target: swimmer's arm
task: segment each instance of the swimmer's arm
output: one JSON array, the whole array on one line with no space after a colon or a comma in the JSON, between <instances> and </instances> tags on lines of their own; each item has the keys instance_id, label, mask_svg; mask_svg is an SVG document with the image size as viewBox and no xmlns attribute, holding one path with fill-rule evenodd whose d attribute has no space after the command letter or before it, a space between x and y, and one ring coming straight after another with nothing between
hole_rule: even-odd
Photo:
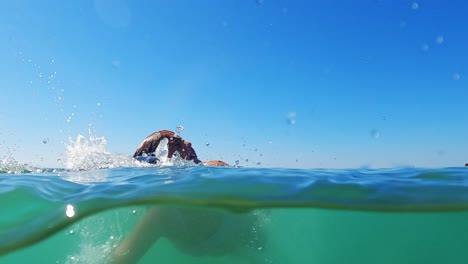
<instances>
[{"instance_id":1,"label":"swimmer's arm","mask_svg":"<svg viewBox=\"0 0 468 264\"><path fill-rule=\"evenodd\" d=\"M109 262L113 264L136 263L157 240L161 236L158 227L158 219L160 215L160 211L158 207L150 207L146 213L131 232L114 251L111 255Z\"/></svg>"}]
</instances>

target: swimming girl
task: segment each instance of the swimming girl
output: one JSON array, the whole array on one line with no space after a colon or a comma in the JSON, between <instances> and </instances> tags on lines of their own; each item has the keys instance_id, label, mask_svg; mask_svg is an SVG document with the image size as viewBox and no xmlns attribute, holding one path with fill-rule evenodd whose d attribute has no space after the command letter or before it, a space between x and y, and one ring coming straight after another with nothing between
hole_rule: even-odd
<instances>
[{"instance_id":1,"label":"swimming girl","mask_svg":"<svg viewBox=\"0 0 468 264\"><path fill-rule=\"evenodd\" d=\"M136 263L159 238L166 238L180 251L193 256L223 256L228 255L245 257L250 258L242 260L242 264L257 258L252 253L263 247L264 241L263 233L260 227L260 218L258 214L250 213L236 214L213 208L205 208L174 206L150 206L146 213L131 232L113 252L110 259L110 263ZM184 140L173 132L165 129L154 133L145 138L134 154L135 159L152 163L158 163L155 152L163 138L168 140L168 159L177 151L182 159L206 166L229 166L224 162L220 160L204 162L199 160L190 142Z\"/></svg>"}]
</instances>

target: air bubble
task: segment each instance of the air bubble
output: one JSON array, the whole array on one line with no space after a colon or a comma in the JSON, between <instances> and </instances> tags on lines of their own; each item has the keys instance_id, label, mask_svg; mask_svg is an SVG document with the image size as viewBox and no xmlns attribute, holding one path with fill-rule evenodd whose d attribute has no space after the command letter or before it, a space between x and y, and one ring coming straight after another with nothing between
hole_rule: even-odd
<instances>
[{"instance_id":1,"label":"air bubble","mask_svg":"<svg viewBox=\"0 0 468 264\"><path fill-rule=\"evenodd\" d=\"M436 37L436 43L440 45L444 42L444 37L441 35L440 35Z\"/></svg>"},{"instance_id":2,"label":"air bubble","mask_svg":"<svg viewBox=\"0 0 468 264\"><path fill-rule=\"evenodd\" d=\"M237 160L235 162L236 166L238 166L240 162L241 161Z\"/></svg>"},{"instance_id":3,"label":"air bubble","mask_svg":"<svg viewBox=\"0 0 468 264\"><path fill-rule=\"evenodd\" d=\"M454 73L452 77L454 78L452 79L456 81L460 80L461 77L459 73Z\"/></svg>"},{"instance_id":4,"label":"air bubble","mask_svg":"<svg viewBox=\"0 0 468 264\"><path fill-rule=\"evenodd\" d=\"M44 138L42 142L44 143L42 144L47 144L49 142L49 138Z\"/></svg>"},{"instance_id":5,"label":"air bubble","mask_svg":"<svg viewBox=\"0 0 468 264\"><path fill-rule=\"evenodd\" d=\"M418 10L419 8L419 4L417 2L413 2L411 6L412 9L414 10Z\"/></svg>"},{"instance_id":6,"label":"air bubble","mask_svg":"<svg viewBox=\"0 0 468 264\"><path fill-rule=\"evenodd\" d=\"M207 142L204 144L208 147L211 145L209 144L211 143Z\"/></svg>"}]
</instances>

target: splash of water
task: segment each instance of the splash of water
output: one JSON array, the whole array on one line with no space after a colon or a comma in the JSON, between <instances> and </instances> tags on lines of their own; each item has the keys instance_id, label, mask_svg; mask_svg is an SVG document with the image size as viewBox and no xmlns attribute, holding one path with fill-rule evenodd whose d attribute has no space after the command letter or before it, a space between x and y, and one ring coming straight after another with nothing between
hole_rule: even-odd
<instances>
[{"instance_id":1,"label":"splash of water","mask_svg":"<svg viewBox=\"0 0 468 264\"><path fill-rule=\"evenodd\" d=\"M14 159L13 155L9 153L7 153L0 161L0 173L16 174L23 173L28 173L33 171L33 168L27 164L24 164L20 163Z\"/></svg>"},{"instance_id":2,"label":"splash of water","mask_svg":"<svg viewBox=\"0 0 468 264\"><path fill-rule=\"evenodd\" d=\"M130 156L126 155L112 154L106 150L107 140L103 137L98 137L90 135L88 139L82 135L78 135L75 141L69 137L69 143L65 144L66 148L66 159L64 165L67 170L90 170L108 168L125 167L134 166L135 164L133 160Z\"/></svg>"},{"instance_id":3,"label":"splash of water","mask_svg":"<svg viewBox=\"0 0 468 264\"><path fill-rule=\"evenodd\" d=\"M177 151L174 155L174 157L170 158L167 157L168 151L168 139L164 138L165 139L162 139L155 152L155 155L159 161L157 165L164 166L190 166L197 165L191 161L189 161L182 159L178 153Z\"/></svg>"},{"instance_id":4,"label":"splash of water","mask_svg":"<svg viewBox=\"0 0 468 264\"><path fill-rule=\"evenodd\" d=\"M134 159L129 155L116 154L106 151L107 141L104 137L98 137L90 135L88 139L82 135L78 135L75 140L69 137L69 143L65 144L66 148L66 156L64 164L65 169L75 171L80 171L84 170L88 171L93 170L109 168L132 167L165 166L186 166L195 165L193 162L184 160L176 153L173 158L167 158L168 150L168 139L163 139L160 143L155 154L159 161L157 165L150 164L145 162L141 162ZM84 180L83 178L78 180L74 179L80 182ZM102 179L102 176L97 177Z\"/></svg>"}]
</instances>

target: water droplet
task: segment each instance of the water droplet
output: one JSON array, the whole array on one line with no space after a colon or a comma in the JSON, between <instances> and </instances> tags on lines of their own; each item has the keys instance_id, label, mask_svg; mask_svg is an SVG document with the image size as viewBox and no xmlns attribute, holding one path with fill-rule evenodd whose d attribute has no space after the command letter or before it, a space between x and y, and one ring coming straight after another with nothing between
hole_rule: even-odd
<instances>
[{"instance_id":1,"label":"water droplet","mask_svg":"<svg viewBox=\"0 0 468 264\"><path fill-rule=\"evenodd\" d=\"M71 218L72 217L75 215L74 207L72 205L68 204L66 208L66 212L65 212L67 217Z\"/></svg>"},{"instance_id":2,"label":"water droplet","mask_svg":"<svg viewBox=\"0 0 468 264\"><path fill-rule=\"evenodd\" d=\"M236 166L238 166L240 162L241 161L237 160L235 162Z\"/></svg>"},{"instance_id":3,"label":"water droplet","mask_svg":"<svg viewBox=\"0 0 468 264\"><path fill-rule=\"evenodd\" d=\"M47 144L49 142L49 138L44 138L42 142L44 143L42 144Z\"/></svg>"},{"instance_id":4,"label":"water droplet","mask_svg":"<svg viewBox=\"0 0 468 264\"><path fill-rule=\"evenodd\" d=\"M399 23L400 28L405 28L407 26L407 22L405 21L400 21L400 25Z\"/></svg>"},{"instance_id":5,"label":"water droplet","mask_svg":"<svg viewBox=\"0 0 468 264\"><path fill-rule=\"evenodd\" d=\"M211 143L207 142L205 144L208 148L210 144Z\"/></svg>"},{"instance_id":6,"label":"water droplet","mask_svg":"<svg viewBox=\"0 0 468 264\"><path fill-rule=\"evenodd\" d=\"M287 123L291 125L295 125L296 123L296 112L289 112L287 118Z\"/></svg>"},{"instance_id":7,"label":"water droplet","mask_svg":"<svg viewBox=\"0 0 468 264\"><path fill-rule=\"evenodd\" d=\"M112 66L117 69L118 67L119 69L121 64L119 60L113 60L112 62Z\"/></svg>"},{"instance_id":8,"label":"water droplet","mask_svg":"<svg viewBox=\"0 0 468 264\"><path fill-rule=\"evenodd\" d=\"M427 43L423 43L421 47L421 49L422 51L427 52L429 49L429 45Z\"/></svg>"},{"instance_id":9,"label":"water droplet","mask_svg":"<svg viewBox=\"0 0 468 264\"><path fill-rule=\"evenodd\" d=\"M181 125L180 125L176 127L176 131L178 135L179 134L184 130L184 127Z\"/></svg>"},{"instance_id":10,"label":"water droplet","mask_svg":"<svg viewBox=\"0 0 468 264\"><path fill-rule=\"evenodd\" d=\"M444 42L444 37L441 35L440 35L436 37L436 43L440 45Z\"/></svg>"},{"instance_id":11,"label":"water droplet","mask_svg":"<svg viewBox=\"0 0 468 264\"><path fill-rule=\"evenodd\" d=\"M380 132L378 130L374 129L372 130L371 130L370 134L372 138L377 139L380 137Z\"/></svg>"},{"instance_id":12,"label":"water droplet","mask_svg":"<svg viewBox=\"0 0 468 264\"><path fill-rule=\"evenodd\" d=\"M413 2L411 6L412 9L414 10L418 10L419 8L419 4L417 2Z\"/></svg>"},{"instance_id":13,"label":"water droplet","mask_svg":"<svg viewBox=\"0 0 468 264\"><path fill-rule=\"evenodd\" d=\"M452 79L456 81L460 80L461 77L459 73L454 73L452 77L454 78Z\"/></svg>"}]
</instances>

